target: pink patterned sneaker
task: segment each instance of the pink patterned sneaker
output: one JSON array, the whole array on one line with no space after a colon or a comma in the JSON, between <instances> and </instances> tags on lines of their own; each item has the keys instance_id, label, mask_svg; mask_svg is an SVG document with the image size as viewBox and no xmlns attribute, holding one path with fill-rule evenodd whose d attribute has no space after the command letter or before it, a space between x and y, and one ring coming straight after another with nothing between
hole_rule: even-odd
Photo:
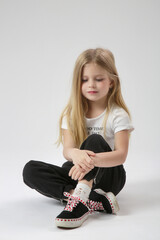
<instances>
[{"instance_id":1,"label":"pink patterned sneaker","mask_svg":"<svg viewBox=\"0 0 160 240\"><path fill-rule=\"evenodd\" d=\"M99 211L106 211L107 213L114 214L118 212L119 210L119 206L115 196L112 192L105 192L101 189L94 189L94 191L92 191L90 195L88 205L89 203L90 208L92 208L92 210Z\"/></svg>"},{"instance_id":2,"label":"pink patterned sneaker","mask_svg":"<svg viewBox=\"0 0 160 240\"><path fill-rule=\"evenodd\" d=\"M76 228L82 225L82 224L88 217L88 216L91 212L91 211L87 204L78 197L75 197L65 192L64 195L68 197L68 202L66 206L62 212L56 217L55 222L57 226L57 227L68 228Z\"/></svg>"}]
</instances>

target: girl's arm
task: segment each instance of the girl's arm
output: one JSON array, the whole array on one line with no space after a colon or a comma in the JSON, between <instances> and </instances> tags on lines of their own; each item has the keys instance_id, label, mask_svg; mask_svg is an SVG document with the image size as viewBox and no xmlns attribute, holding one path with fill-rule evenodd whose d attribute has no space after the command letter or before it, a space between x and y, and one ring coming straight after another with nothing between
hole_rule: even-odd
<instances>
[{"instance_id":1,"label":"girl's arm","mask_svg":"<svg viewBox=\"0 0 160 240\"><path fill-rule=\"evenodd\" d=\"M71 161L72 161L72 154L75 150L76 151L77 148L76 148L72 137L70 133L69 134L69 130L64 129L62 130L63 138L63 156L64 156L66 160Z\"/></svg>"},{"instance_id":2,"label":"girl's arm","mask_svg":"<svg viewBox=\"0 0 160 240\"><path fill-rule=\"evenodd\" d=\"M112 167L120 165L124 163L127 156L128 151L129 139L129 131L127 130L122 130L124 131L117 132L115 135L115 150L110 152L108 152L96 153L94 157L93 156L91 157L94 161L94 166L99 167ZM69 173L69 177L70 176L75 180L82 180L83 178L90 170L87 170L83 172L78 169L74 167L72 167Z\"/></svg>"},{"instance_id":3,"label":"girl's arm","mask_svg":"<svg viewBox=\"0 0 160 240\"><path fill-rule=\"evenodd\" d=\"M115 150L111 152L107 152L97 153L94 157L90 157L94 160L94 166L99 167L112 167L120 165L124 163L126 159L128 151L129 141L129 131L127 130L122 130L124 131L120 131L115 134Z\"/></svg>"},{"instance_id":4,"label":"girl's arm","mask_svg":"<svg viewBox=\"0 0 160 240\"><path fill-rule=\"evenodd\" d=\"M81 150L75 147L74 141L72 136L69 131L70 130L63 129L63 156L67 159L65 160L71 161L75 164L73 165L79 165L82 169L87 170L91 169L90 170L94 168L94 162L91 158L91 156L95 156L95 153L91 151L87 150Z\"/></svg>"}]
</instances>

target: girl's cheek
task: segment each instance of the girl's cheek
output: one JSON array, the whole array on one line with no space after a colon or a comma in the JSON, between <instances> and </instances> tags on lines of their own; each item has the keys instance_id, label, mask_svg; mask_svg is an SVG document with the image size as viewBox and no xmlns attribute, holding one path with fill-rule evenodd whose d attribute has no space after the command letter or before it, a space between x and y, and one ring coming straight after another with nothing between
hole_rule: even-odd
<instances>
[{"instance_id":1,"label":"girl's cheek","mask_svg":"<svg viewBox=\"0 0 160 240\"><path fill-rule=\"evenodd\" d=\"M106 83L103 81L99 83L99 87L102 88L106 86Z\"/></svg>"},{"instance_id":2,"label":"girl's cheek","mask_svg":"<svg viewBox=\"0 0 160 240\"><path fill-rule=\"evenodd\" d=\"M103 82L99 82L99 87L103 88L107 88L109 84L105 81L101 81Z\"/></svg>"}]
</instances>

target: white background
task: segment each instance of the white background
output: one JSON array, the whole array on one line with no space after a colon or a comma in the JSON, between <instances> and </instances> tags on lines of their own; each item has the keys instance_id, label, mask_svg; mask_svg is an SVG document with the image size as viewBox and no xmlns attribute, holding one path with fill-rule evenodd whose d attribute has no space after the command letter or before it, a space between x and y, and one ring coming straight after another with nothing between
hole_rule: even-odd
<instances>
[{"instance_id":1,"label":"white background","mask_svg":"<svg viewBox=\"0 0 160 240\"><path fill-rule=\"evenodd\" d=\"M84 238L91 235L94 240L101 234L104 238L117 239L160 239L159 223L160 206L159 177L160 165L159 161L160 149L159 145L160 121L159 105L160 99L159 95L160 87L159 67L160 57L160 16L159 12L160 4L159 0L78 0L0 0L0 150L0 239L5 240L32 239L58 239L74 237ZM131 137L129 153L125 165L127 173L127 185L118 197L121 210L117 216L99 215L94 215L79 229L68 231L57 229L54 225L54 218L63 208L55 200L49 199L28 188L23 184L22 171L25 163L31 159L44 161L59 165L63 164L62 148L56 148L55 142L58 136L58 122L60 114L67 102L70 92L72 74L75 61L79 54L86 49L100 47L110 49L114 54L118 71L120 76L123 96L131 112L133 124L135 129Z\"/></svg>"}]
</instances>

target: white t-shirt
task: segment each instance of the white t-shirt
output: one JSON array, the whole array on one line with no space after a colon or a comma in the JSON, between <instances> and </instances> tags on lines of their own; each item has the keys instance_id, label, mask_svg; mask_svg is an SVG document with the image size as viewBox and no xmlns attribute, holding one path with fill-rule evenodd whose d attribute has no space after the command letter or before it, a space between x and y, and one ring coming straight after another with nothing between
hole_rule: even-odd
<instances>
[{"instance_id":1,"label":"white t-shirt","mask_svg":"<svg viewBox=\"0 0 160 240\"><path fill-rule=\"evenodd\" d=\"M115 106L117 107L112 107L110 113L109 113L106 125L106 133L104 137L103 122L104 118L106 111L106 110L100 115L98 117L92 118L85 118L88 135L94 134L98 134L102 135L113 151L114 149L114 134L122 130L129 130L130 132L134 130L134 127L133 127L130 119L126 111L122 108ZM64 118L62 122L62 127L63 129L67 129L67 125L66 118Z\"/></svg>"}]
</instances>

